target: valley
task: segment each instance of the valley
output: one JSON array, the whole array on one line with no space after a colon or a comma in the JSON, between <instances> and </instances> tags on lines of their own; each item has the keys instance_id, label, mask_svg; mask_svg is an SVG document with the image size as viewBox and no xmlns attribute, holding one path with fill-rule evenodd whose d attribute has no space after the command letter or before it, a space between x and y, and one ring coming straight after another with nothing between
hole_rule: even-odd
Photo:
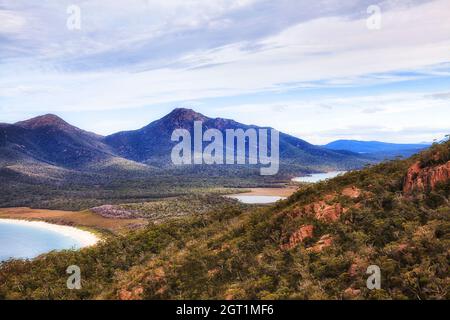
<instances>
[{"instance_id":1,"label":"valley","mask_svg":"<svg viewBox=\"0 0 450 320\"><path fill-rule=\"evenodd\" d=\"M448 299L448 238L450 144L446 140L407 159L381 160L345 150L328 150L280 132L280 171L274 176L261 176L258 166L248 163L240 165L173 165L170 161L170 131L179 128L192 131L192 120L202 120L223 130L249 127L230 120L208 118L189 109L175 109L172 113L139 130L102 137L83 131L49 115L14 124L0 126L0 218L45 221L53 224L72 226L94 232L104 240L93 246L75 250L54 251L32 260L10 260L0 264L0 299L344 299ZM82 290L66 290L65 282L67 264L79 265L85 275ZM372 292L365 285L365 269L370 265L378 265L383 273L383 288Z\"/></svg>"},{"instance_id":2,"label":"valley","mask_svg":"<svg viewBox=\"0 0 450 320\"><path fill-rule=\"evenodd\" d=\"M194 164L174 165L171 160L172 149L179 143L171 140L172 132L182 130L194 136L194 123L201 121L205 128L215 128L225 137L227 130L263 130L267 129L247 125L228 119L207 117L191 109L177 108L164 117L138 130L121 132L104 137L75 127L55 115L49 114L11 124L0 124L0 185L2 189L0 196L0 207L29 207L43 209L84 210L103 205L143 202L192 194L223 193L233 193L232 188L257 188L278 187L286 185L292 177L327 171L355 169L377 161L346 151L336 151L317 146L281 132L279 136L280 159L279 170L276 175L261 176L261 165L254 162L244 156L244 163L232 165L222 164ZM200 140L202 150L209 144ZM192 143L190 153L196 146ZM22 194L30 195L23 198Z\"/></svg>"},{"instance_id":3,"label":"valley","mask_svg":"<svg viewBox=\"0 0 450 320\"><path fill-rule=\"evenodd\" d=\"M287 199L268 206L247 206L235 201L214 201L207 197L198 199L199 203L210 202L211 206L204 212L183 214L165 219L157 219L145 227L129 231L125 235L112 237L96 246L75 251L54 252L32 261L13 260L0 265L0 298L9 299L212 299L449 299L448 273L450 172L447 167L450 160L450 142L444 142L408 159L389 161L314 184L303 185ZM67 290L64 284L67 263L80 265L85 275L82 290ZM382 287L378 291L366 288L366 270L369 265L378 265L382 273ZM133 209L151 216L155 209L161 211L161 204L140 204L120 205L120 209ZM192 198L186 198L186 206L196 207ZM166 203L169 212L173 212L174 207ZM268 191L254 190L260 194Z\"/></svg>"},{"instance_id":4,"label":"valley","mask_svg":"<svg viewBox=\"0 0 450 320\"><path fill-rule=\"evenodd\" d=\"M335 0L204 0L60 1L0 0L0 305L10 305L12 315L44 307L44 315L91 314L84 308L71 307L79 299L101 307L101 300L148 300L144 303L108 303L108 310L123 319L139 311L170 318L245 318L284 319L304 316L309 306L315 318L325 311L344 316L366 314L386 316L387 310L367 300L450 300L450 0L339 1ZM326 300L366 300L361 314L345 304ZM401 305L399 315L420 311L425 303ZM22 300L34 302L22 309L4 300ZM75 301L49 306L48 300Z\"/></svg>"}]
</instances>

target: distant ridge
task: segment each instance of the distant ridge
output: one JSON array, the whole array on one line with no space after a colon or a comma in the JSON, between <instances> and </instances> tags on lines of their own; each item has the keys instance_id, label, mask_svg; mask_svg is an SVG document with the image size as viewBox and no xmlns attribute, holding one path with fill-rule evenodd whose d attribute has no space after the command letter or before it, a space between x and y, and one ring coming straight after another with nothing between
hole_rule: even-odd
<instances>
[{"instance_id":1,"label":"distant ridge","mask_svg":"<svg viewBox=\"0 0 450 320\"><path fill-rule=\"evenodd\" d=\"M338 150L346 150L359 153L370 153L384 151L390 151L410 149L422 149L427 147L432 144L420 143L422 144L401 144L391 143L376 141L370 141L348 140L336 140L323 146L329 149Z\"/></svg>"},{"instance_id":2,"label":"distant ridge","mask_svg":"<svg viewBox=\"0 0 450 320\"><path fill-rule=\"evenodd\" d=\"M345 150L378 158L392 158L398 156L408 157L424 149L428 148L432 144L403 144L389 143L377 141L370 141L348 140L337 140L324 145L325 148L332 150Z\"/></svg>"}]
</instances>

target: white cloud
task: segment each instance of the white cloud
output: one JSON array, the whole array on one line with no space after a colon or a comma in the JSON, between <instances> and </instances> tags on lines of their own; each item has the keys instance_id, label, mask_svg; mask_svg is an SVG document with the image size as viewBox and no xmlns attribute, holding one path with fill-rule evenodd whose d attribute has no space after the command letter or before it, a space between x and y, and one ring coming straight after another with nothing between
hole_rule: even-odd
<instances>
[{"instance_id":1,"label":"white cloud","mask_svg":"<svg viewBox=\"0 0 450 320\"><path fill-rule=\"evenodd\" d=\"M19 33L23 28L26 22L26 18L21 15L12 11L4 10L0 9L0 35L3 34L10 34Z\"/></svg>"},{"instance_id":2,"label":"white cloud","mask_svg":"<svg viewBox=\"0 0 450 320\"><path fill-rule=\"evenodd\" d=\"M263 126L272 126L280 130L302 138L313 143L322 144L339 139L380 140L400 142L410 142L431 141L435 138L442 137L450 131L450 127L448 123L449 109L448 101L438 100L426 93L415 93L405 92L392 94L342 97L329 97L309 99L279 101L272 103L264 103L226 106L213 111L212 116L227 114L238 121ZM367 112L368 109L377 112Z\"/></svg>"},{"instance_id":3,"label":"white cloud","mask_svg":"<svg viewBox=\"0 0 450 320\"><path fill-rule=\"evenodd\" d=\"M216 1L175 0L171 1L142 0L120 1L78 1L82 11L82 31L73 33L65 29L66 7L70 1L37 3L26 7L26 1L0 1L0 17L8 17L0 27L0 34L7 34L5 39L0 39L0 104L3 118L13 113L131 109L157 104L260 93L277 94L301 88L355 87L380 83L386 84L432 76L449 77L448 68L441 67L450 61L450 4L448 0L440 0L416 3L411 1L386 1L382 3L382 29L375 31L366 29L366 8L370 1L355 2L329 1L314 2L282 0L275 2L250 0ZM261 122L319 142L323 138L316 132L325 132L327 128L350 132L358 123L372 128L374 120L399 133L412 126L420 127L426 113L433 117L432 129L447 127L443 120L449 117L448 101L401 94L374 96L291 101L280 100L266 105L241 105L239 113L232 109L222 109L222 116L233 115L243 122Z\"/></svg>"}]
</instances>

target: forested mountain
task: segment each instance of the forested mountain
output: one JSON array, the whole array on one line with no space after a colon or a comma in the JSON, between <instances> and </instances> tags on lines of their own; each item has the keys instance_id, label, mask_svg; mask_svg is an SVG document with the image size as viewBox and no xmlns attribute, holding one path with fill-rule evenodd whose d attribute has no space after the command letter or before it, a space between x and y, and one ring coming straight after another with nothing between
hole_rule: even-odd
<instances>
[{"instance_id":1,"label":"forested mountain","mask_svg":"<svg viewBox=\"0 0 450 320\"><path fill-rule=\"evenodd\" d=\"M120 174L124 171L154 169L145 165L155 166L161 168L173 167L170 158L172 148L177 142L171 141L172 132L176 129L187 129L192 133L194 121L202 121L205 130L209 128L214 128L223 132L227 129L240 129L259 128L238 123L232 120L218 118L212 119L188 109L175 109L171 113L139 130L122 132L105 137L84 131L69 124L57 116L49 114L13 124L0 124L0 167L8 169L18 173L23 173L25 165L34 165L36 172L42 166L39 176L52 175L52 170L65 169L87 172L99 172L109 165L117 171L109 170L108 175ZM281 133L280 138L280 163L287 170L300 174L301 172L359 168L371 161L354 153L329 150L325 148L312 145L303 140ZM226 176L228 168L233 172L235 168L223 167L219 171ZM213 170L218 168L207 168Z\"/></svg>"},{"instance_id":2,"label":"forested mountain","mask_svg":"<svg viewBox=\"0 0 450 320\"><path fill-rule=\"evenodd\" d=\"M141 129L132 131L121 132L108 136L104 139L105 143L112 147L120 156L136 161L158 165L165 165L170 164L170 158L171 150L177 142L170 141L173 130L181 128L186 129L194 136L194 121L202 121L204 130L212 128L220 130L225 138L226 129L261 129L260 127L247 125L239 123L233 120L220 118L210 118L205 116L190 109L178 108L162 118L153 122ZM330 150L310 144L305 141L280 132L280 162L309 167L324 168L328 166L330 168L353 168L360 167L368 161L356 154Z\"/></svg>"},{"instance_id":3,"label":"forested mountain","mask_svg":"<svg viewBox=\"0 0 450 320\"><path fill-rule=\"evenodd\" d=\"M209 212L150 225L144 230L136 231L126 236L109 239L96 247L58 253L51 253L32 261L9 261L0 266L0 298L13 299L208 299L450 299L449 292L450 201L450 142L444 142L406 160L393 160L313 185L304 186L286 200L269 207L243 209L232 205ZM73 264L78 265L83 271L82 290L66 290L66 267ZM370 290L366 285L367 268L372 265L378 266L381 273L381 289Z\"/></svg>"},{"instance_id":4,"label":"forested mountain","mask_svg":"<svg viewBox=\"0 0 450 320\"><path fill-rule=\"evenodd\" d=\"M84 131L69 124L55 115L48 114L13 124L0 124L0 161L13 163L18 160L41 162L67 168L74 168L82 166L90 162L101 161L114 156L112 150L105 144L101 142L101 137L95 134ZM8 155L15 155L9 158Z\"/></svg>"}]
</instances>

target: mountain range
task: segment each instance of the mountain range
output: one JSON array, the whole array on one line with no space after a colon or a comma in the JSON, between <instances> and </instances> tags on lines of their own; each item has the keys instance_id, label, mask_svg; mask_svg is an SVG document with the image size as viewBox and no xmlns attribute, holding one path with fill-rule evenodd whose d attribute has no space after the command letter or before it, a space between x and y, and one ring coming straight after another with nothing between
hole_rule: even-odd
<instances>
[{"instance_id":1,"label":"mountain range","mask_svg":"<svg viewBox=\"0 0 450 320\"><path fill-rule=\"evenodd\" d=\"M108 218L155 209L169 211L166 219L139 229L118 236L110 233L101 244L82 250L66 250L48 253L31 260L11 260L0 263L0 299L83 300L115 299L126 300L297 300L445 300L449 299L450 189L450 140L434 146L408 159L389 161L351 172L323 182L301 187L287 199L265 208L242 206L236 203L222 202L224 198L216 195L200 202L198 197L169 199L163 206L154 201L93 208L96 215L109 208L114 208ZM83 266L83 290L67 290L62 279L68 264L75 262ZM83 222L94 216L85 210L77 213ZM181 216L177 212L184 207L194 211ZM153 215L144 215L151 220Z\"/></svg>"},{"instance_id":2,"label":"mountain range","mask_svg":"<svg viewBox=\"0 0 450 320\"><path fill-rule=\"evenodd\" d=\"M376 141L341 140L337 140L324 145L324 147L331 150L345 150L372 157L381 159L386 158L393 158L399 156L408 157L421 151L429 147L431 144L424 143L416 144L404 144L388 143Z\"/></svg>"},{"instance_id":3,"label":"mountain range","mask_svg":"<svg viewBox=\"0 0 450 320\"><path fill-rule=\"evenodd\" d=\"M115 170L152 170L156 167L162 169L171 168L170 153L176 142L171 141L171 134L176 129L186 129L192 132L194 121L203 121L203 128L214 128L223 132L227 129L238 129L261 128L256 126L247 125L228 119L207 117L190 109L177 108L164 117L138 130L120 132L106 136L102 136L82 130L71 125L56 115L48 114L12 124L0 124L0 168L19 171L32 166L43 166L55 169L78 171L96 171L100 169L111 168ZM282 170L298 174L317 171L337 170L347 170L361 167L371 161L365 157L355 152L343 150L332 150L328 148L313 145L303 140L281 132L280 137L280 166Z\"/></svg>"}]
</instances>

